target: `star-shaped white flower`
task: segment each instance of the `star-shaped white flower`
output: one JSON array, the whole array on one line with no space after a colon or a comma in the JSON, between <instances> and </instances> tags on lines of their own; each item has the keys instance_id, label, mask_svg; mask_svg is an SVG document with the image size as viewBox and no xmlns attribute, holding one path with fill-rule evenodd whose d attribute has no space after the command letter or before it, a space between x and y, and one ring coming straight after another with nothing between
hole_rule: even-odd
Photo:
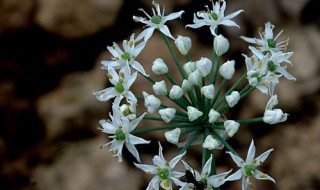
<instances>
[{"instance_id":1,"label":"star-shaped white flower","mask_svg":"<svg viewBox=\"0 0 320 190\"><path fill-rule=\"evenodd\" d=\"M266 160L270 153L274 149L270 149L262 154L256 158L254 158L256 150L254 145L254 141L252 140L251 144L248 151L247 157L245 161L243 159L236 155L230 152L228 152L234 161L240 169L231 175L225 180L228 181L233 181L238 180L242 177L242 190L246 190L249 184L250 185L251 184L249 179L252 175L255 179L260 180L269 180L274 182L275 184L275 180L273 178L266 174L261 172L262 171L257 170L257 167L262 165L265 160Z\"/></svg>"},{"instance_id":2,"label":"star-shaped white flower","mask_svg":"<svg viewBox=\"0 0 320 190\"><path fill-rule=\"evenodd\" d=\"M145 114L142 115L138 118L132 121L131 121L126 117L121 117L119 112L118 111L118 110L113 108L113 115L114 116L110 115L111 121L101 120L100 119L101 131L110 135L112 135L108 137L112 139L112 140L104 145L103 146L111 145L110 151L114 152L114 156L117 156L119 162L122 162L122 151L124 144L126 147L133 156L140 162L140 158L139 153L135 147L135 145L140 144L147 144L151 141L147 141L139 137L130 134L137 126L139 123L143 118Z\"/></svg>"},{"instance_id":3,"label":"star-shaped white flower","mask_svg":"<svg viewBox=\"0 0 320 190\"><path fill-rule=\"evenodd\" d=\"M133 93L130 90L131 85L133 84L137 77L137 72L136 72L131 75L131 72L129 67L127 63L126 66L121 69L118 75L114 68L110 67L108 68L108 72L109 80L112 85L114 85L113 87L109 87L103 90L96 92L93 93L99 101L107 101L111 99L112 98L116 97L116 99L123 99L124 96L127 100L137 102L137 100Z\"/></svg>"},{"instance_id":4,"label":"star-shaped white flower","mask_svg":"<svg viewBox=\"0 0 320 190\"><path fill-rule=\"evenodd\" d=\"M134 38L134 34L132 34L129 41L125 40L122 42L123 50L121 50L121 49L117 43L113 43L113 46L108 46L107 48L112 55L113 57L111 61L101 61L102 67L104 69L108 69L108 67L111 67L115 69L119 69L123 67L127 64L128 64L133 68L142 74L146 76L148 76L145 71L143 67L140 63L135 60L136 58L140 53L143 49L145 47L146 43L147 42L143 41L139 44L136 46L135 44L136 42Z\"/></svg>"},{"instance_id":5,"label":"star-shaped white flower","mask_svg":"<svg viewBox=\"0 0 320 190\"><path fill-rule=\"evenodd\" d=\"M216 29L219 25L232 26L240 27L232 20L230 20L240 14L244 10L239 10L226 16L224 14L226 7L226 3L225 1L219 2L214 3L214 1L212 1L212 10L209 10L208 6L207 8L207 12L203 11L199 11L195 16L194 14L194 21L193 19L194 24L185 25L187 26L185 27L198 28L199 28L203 26L209 26L211 31L212 35L217 36Z\"/></svg>"},{"instance_id":6,"label":"star-shaped white flower","mask_svg":"<svg viewBox=\"0 0 320 190\"><path fill-rule=\"evenodd\" d=\"M232 170L219 174L214 175L210 175L211 171L212 161L212 154L205 164L203 168L201 173L200 173L192 168L190 165L183 161L182 161L186 169L190 171L194 176L196 181L202 184L206 188L203 190L212 190L212 187L217 188L224 184L226 180L226 177ZM187 190L194 189L194 184L192 183L186 183L178 190Z\"/></svg>"},{"instance_id":7,"label":"star-shaped white flower","mask_svg":"<svg viewBox=\"0 0 320 190\"><path fill-rule=\"evenodd\" d=\"M159 190L159 186L160 186L164 189L168 189L172 190L173 183L181 187L184 183L178 179L184 175L184 173L178 172L173 170L176 165L185 154L186 152L177 156L170 161L170 162L166 161L163 155L162 148L161 144L159 142L159 155L154 156L153 161L154 165L140 164L135 163L135 166L141 169L147 173L147 174L151 174L154 175L154 176L150 182L146 190Z\"/></svg>"},{"instance_id":8,"label":"star-shaped white flower","mask_svg":"<svg viewBox=\"0 0 320 190\"><path fill-rule=\"evenodd\" d=\"M164 9L161 13L160 6L157 2L153 1L152 4L155 6L156 10L152 8L153 15L151 16L142 9L140 10L147 16L147 20L145 17L132 16L135 21L143 23L147 25L147 28L143 31L142 32L136 40L140 40L140 38L144 38L144 42L151 38L152 35L155 29L157 29L165 35L173 39L175 39L174 38L170 32L168 27L164 24L169 20L173 20L181 16L184 11L180 11L178 12L172 13L166 16L164 16Z\"/></svg>"},{"instance_id":9,"label":"star-shaped white flower","mask_svg":"<svg viewBox=\"0 0 320 190\"><path fill-rule=\"evenodd\" d=\"M261 60L256 56L254 54L251 58L246 55L242 55L245 57L245 61L247 68L247 77L249 81L249 84L256 87L261 92L266 94L273 95L274 93L275 86L279 83L279 79L282 75L277 75L271 72L268 72L268 59L269 58L265 57Z\"/></svg>"},{"instance_id":10,"label":"star-shaped white flower","mask_svg":"<svg viewBox=\"0 0 320 190\"><path fill-rule=\"evenodd\" d=\"M270 22L266 22L268 23L265 23L265 28L264 32L259 31L259 33L260 39L256 38L252 38L241 36L242 39L247 42L253 44L257 45L257 48L262 52L266 52L271 51L269 52L275 53L281 51L286 51L288 45L289 39L282 41L277 42L277 41L279 37L282 33L284 31L281 31L274 37L273 31L274 27Z\"/></svg>"}]
</instances>

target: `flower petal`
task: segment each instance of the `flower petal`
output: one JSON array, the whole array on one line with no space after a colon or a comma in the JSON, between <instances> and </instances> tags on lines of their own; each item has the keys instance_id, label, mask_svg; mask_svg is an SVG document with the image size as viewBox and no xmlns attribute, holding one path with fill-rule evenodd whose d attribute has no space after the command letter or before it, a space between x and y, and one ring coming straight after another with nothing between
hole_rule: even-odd
<instances>
[{"instance_id":1,"label":"flower petal","mask_svg":"<svg viewBox=\"0 0 320 190\"><path fill-rule=\"evenodd\" d=\"M269 180L275 183L276 183L274 179L268 175L264 173L260 172L262 171L256 170L253 175L255 179L262 180Z\"/></svg>"}]
</instances>

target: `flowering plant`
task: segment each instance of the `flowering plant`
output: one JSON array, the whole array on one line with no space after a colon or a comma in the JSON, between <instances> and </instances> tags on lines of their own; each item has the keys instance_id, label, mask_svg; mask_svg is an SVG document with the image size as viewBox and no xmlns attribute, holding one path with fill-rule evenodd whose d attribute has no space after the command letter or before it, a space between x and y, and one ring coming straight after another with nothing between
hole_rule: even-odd
<instances>
[{"instance_id":1,"label":"flowering plant","mask_svg":"<svg viewBox=\"0 0 320 190\"><path fill-rule=\"evenodd\" d=\"M257 169L266 159L273 149L267 151L255 158L255 148L253 139L249 148L246 160L243 160L227 141L236 134L241 124L260 122L275 124L286 121L288 115L280 109L273 109L279 103L274 89L282 76L290 80L296 79L286 71L287 64L291 64L289 59L294 53L287 51L288 41L278 41L280 33L274 37L273 31L274 27L270 22L266 22L264 32L259 32L260 38L240 37L249 44L250 55L243 54L247 70L232 86L223 93L226 83L232 79L236 70L234 60L229 60L222 64L222 58L227 52L230 45L228 39L217 31L221 25L239 27L232 19L244 11L240 10L225 16L226 1L212 2L212 7L194 14L194 23L185 26L192 28L209 27L213 43L212 58L203 57L199 60L193 60L190 56L189 52L192 46L190 38L185 36L174 37L165 22L181 17L184 11L176 12L165 16L158 3L153 1L152 15L141 9L147 18L133 15L133 19L146 25L144 30L136 37L133 33L128 41L124 40L121 47L115 43L107 48L113 57L110 61L102 61L102 69L107 70L107 75L112 86L94 93L98 100L103 101L113 100L110 119L100 121L101 131L110 135L111 141L103 146L111 145L110 149L121 163L123 146L141 163L139 153L135 145L151 143L135 135L163 130L166 140L180 148L176 157L169 161L164 158L161 144L159 142L159 154L153 157L153 165L135 163L136 167L153 176L146 190L173 189L175 185L182 190L187 189L218 189L226 182L242 179L242 190L246 190L250 184L250 178L275 182L273 178ZM178 84L171 76L166 63L160 58L155 59L152 66L152 72L168 80L157 81L147 74L143 66L135 59L142 51L155 31L159 31L167 46L181 75L182 80ZM236 120L227 117L225 112L256 89L270 97L262 117ZM176 171L175 166L187 152L188 148L194 144L202 148L202 173L198 172L186 162L182 161L186 169L185 172ZM229 155L240 169L231 174L232 170L217 174L215 163L214 152L226 148ZM140 94L133 92L130 88L139 74L150 82L155 95L144 91ZM141 120L150 120L163 121L165 125L156 127L138 127ZM147 112L140 114L136 113L137 101L143 101ZM168 98L175 106L168 106L163 103L162 98ZM177 56L177 51L186 57L186 62L182 63ZM170 40L173 40L177 50L174 49ZM170 91L167 86L171 86Z\"/></svg>"}]
</instances>

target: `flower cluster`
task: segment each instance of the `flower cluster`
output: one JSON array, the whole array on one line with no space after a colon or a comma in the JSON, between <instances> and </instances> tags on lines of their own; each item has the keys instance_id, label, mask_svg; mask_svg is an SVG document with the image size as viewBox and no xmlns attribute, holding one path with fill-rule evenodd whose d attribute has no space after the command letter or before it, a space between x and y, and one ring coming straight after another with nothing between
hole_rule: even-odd
<instances>
[{"instance_id":1,"label":"flower cluster","mask_svg":"<svg viewBox=\"0 0 320 190\"><path fill-rule=\"evenodd\" d=\"M191 28L210 27L213 49L211 58L202 57L198 60L192 59L189 53L192 47L192 43L189 37L178 35L176 39L170 31L166 22L181 17L184 11L177 12L166 15L157 2L153 2L152 15L141 9L146 17L133 16L133 20L144 24L144 30L136 37L133 33L128 41L124 40L121 47L116 43L107 47L112 56L111 60L102 61L102 69L106 70L111 86L93 93L99 101L106 101L113 100L112 111L109 115L110 119L100 121L101 131L108 134L111 141L102 146L110 145L110 149L120 162L122 161L122 152L124 145L136 160L135 166L153 176L146 190L171 189L176 185L180 190L197 189L204 189L209 190L218 188L227 182L242 179L242 190L246 190L250 184L250 177L260 180L269 180L275 182L273 178L263 173L257 169L266 159L273 149L268 150L255 159L255 147L252 139L245 162L226 140L237 134L241 124L261 122L269 124L275 124L286 121L288 115L280 109L274 109L278 102L275 88L282 76L289 80L296 80L293 76L286 71L287 64L291 64L289 59L294 53L287 51L288 41L278 41L281 31L275 38L273 32L274 26L269 22L265 24L265 31L259 32L260 38L240 37L249 44L250 55L243 54L244 60L247 70L232 86L223 93L226 83L232 80L236 71L235 67L237 63L233 60L222 61L230 46L229 40L217 31L220 26L234 26L239 27L232 19L244 11L240 10L225 16L225 10L227 5L225 1L212 2L212 7L206 6L207 10L194 13L193 23L185 26ZM156 82L138 61L138 56L143 50L155 31L160 32L173 58L176 67L181 76L181 81L176 82L170 74L169 68L162 58L154 58L151 69L154 74L164 79ZM135 135L164 130L164 136L167 141L179 147L181 151L170 161L166 161L163 155L163 149L159 141L159 154L153 157L153 165L140 164L140 155L135 145L151 143L148 141ZM264 115L260 117L236 120L229 118L225 112L232 108L237 108L237 103L256 89L271 97L266 104ZM175 167L187 152L189 146L201 144L202 152L202 169L201 174L186 162L182 161L186 172L175 171ZM216 173L214 157L214 152L225 148L239 169L231 175L232 169L222 173ZM150 88L154 92L135 92L130 88L139 74L150 82ZM137 128L142 119L149 120L163 121L164 126ZM146 111L142 114L136 113L138 101L143 101ZM186 57L184 62L178 59L177 52ZM166 98L172 102L169 107L162 102ZM172 43L177 49L173 48Z\"/></svg>"}]
</instances>

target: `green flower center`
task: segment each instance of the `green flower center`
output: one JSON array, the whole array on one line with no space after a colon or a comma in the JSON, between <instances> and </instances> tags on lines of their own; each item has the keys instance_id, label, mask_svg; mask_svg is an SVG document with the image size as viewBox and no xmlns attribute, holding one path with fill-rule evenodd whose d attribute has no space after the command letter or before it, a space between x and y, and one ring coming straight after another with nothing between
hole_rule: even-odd
<instances>
[{"instance_id":1,"label":"green flower center","mask_svg":"<svg viewBox=\"0 0 320 190\"><path fill-rule=\"evenodd\" d=\"M163 19L159 16L152 16L151 18L151 22L155 24L160 24L162 20Z\"/></svg>"},{"instance_id":2,"label":"green flower center","mask_svg":"<svg viewBox=\"0 0 320 190\"><path fill-rule=\"evenodd\" d=\"M167 168L163 168L159 170L157 174L162 180L167 180L169 177L169 170Z\"/></svg>"},{"instance_id":3,"label":"green flower center","mask_svg":"<svg viewBox=\"0 0 320 190\"><path fill-rule=\"evenodd\" d=\"M268 61L267 65L269 70L272 72L274 72L275 71L277 66L275 65L273 61Z\"/></svg>"},{"instance_id":4,"label":"green flower center","mask_svg":"<svg viewBox=\"0 0 320 190\"><path fill-rule=\"evenodd\" d=\"M131 57L129 53L127 52L125 52L121 55L122 59L123 59L127 61L130 61Z\"/></svg>"},{"instance_id":5,"label":"green flower center","mask_svg":"<svg viewBox=\"0 0 320 190\"><path fill-rule=\"evenodd\" d=\"M121 129L117 129L119 130L116 130L115 135L115 139L119 141L121 141L125 140L126 136L126 135Z\"/></svg>"},{"instance_id":6,"label":"green flower center","mask_svg":"<svg viewBox=\"0 0 320 190\"><path fill-rule=\"evenodd\" d=\"M129 108L130 107L126 108L123 112L124 115L127 116L130 114L131 114L131 112Z\"/></svg>"},{"instance_id":7,"label":"green flower center","mask_svg":"<svg viewBox=\"0 0 320 190\"><path fill-rule=\"evenodd\" d=\"M125 89L124 88L123 84L119 83L118 82L115 86L116 91L120 93L124 92Z\"/></svg>"},{"instance_id":8,"label":"green flower center","mask_svg":"<svg viewBox=\"0 0 320 190\"><path fill-rule=\"evenodd\" d=\"M252 176L254 173L256 169L256 166L254 165L247 165L245 166L244 167L244 171L247 176Z\"/></svg>"},{"instance_id":9,"label":"green flower center","mask_svg":"<svg viewBox=\"0 0 320 190\"><path fill-rule=\"evenodd\" d=\"M255 74L252 74L252 77L258 78L257 79L259 83L261 80L261 76L257 73L253 73Z\"/></svg>"},{"instance_id":10,"label":"green flower center","mask_svg":"<svg viewBox=\"0 0 320 190\"><path fill-rule=\"evenodd\" d=\"M275 48L276 46L276 41L275 41L272 39L268 39L267 41L270 48Z\"/></svg>"},{"instance_id":11,"label":"green flower center","mask_svg":"<svg viewBox=\"0 0 320 190\"><path fill-rule=\"evenodd\" d=\"M218 20L218 15L216 13L212 13L211 16L212 19L214 20Z\"/></svg>"}]
</instances>

